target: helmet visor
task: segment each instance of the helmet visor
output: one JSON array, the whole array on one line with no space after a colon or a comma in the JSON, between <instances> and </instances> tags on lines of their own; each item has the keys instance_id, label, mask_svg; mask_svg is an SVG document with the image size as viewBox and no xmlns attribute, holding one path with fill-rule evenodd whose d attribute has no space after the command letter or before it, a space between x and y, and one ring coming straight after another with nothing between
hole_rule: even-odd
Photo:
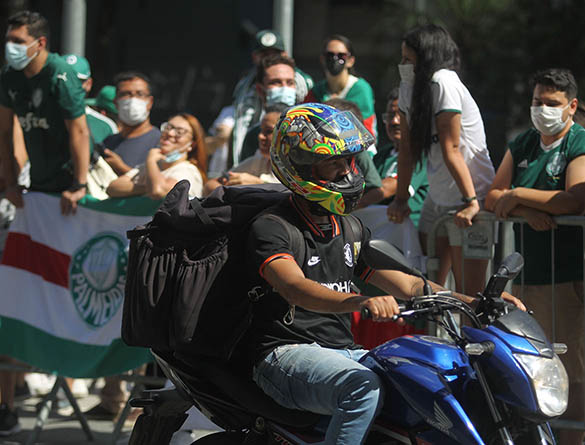
<instances>
[{"instance_id":1,"label":"helmet visor","mask_svg":"<svg viewBox=\"0 0 585 445\"><path fill-rule=\"evenodd\" d=\"M290 156L293 163L300 167L313 165L314 163L338 156L352 156L366 149L374 143L374 138L354 114L348 111L329 113L327 117L315 113L309 116L312 125L304 127L301 135L301 139L297 150L291 150Z\"/></svg>"}]
</instances>

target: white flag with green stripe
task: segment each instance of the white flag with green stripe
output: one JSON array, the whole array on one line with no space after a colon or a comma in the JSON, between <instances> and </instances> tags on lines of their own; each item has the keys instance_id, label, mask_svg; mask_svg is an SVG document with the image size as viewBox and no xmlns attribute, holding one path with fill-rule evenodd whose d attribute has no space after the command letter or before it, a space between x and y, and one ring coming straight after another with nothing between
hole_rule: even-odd
<instances>
[{"instance_id":1,"label":"white flag with green stripe","mask_svg":"<svg viewBox=\"0 0 585 445\"><path fill-rule=\"evenodd\" d=\"M159 203L144 197L98 201L88 196L82 200L75 215L65 216L60 214L59 196L33 192L24 195L24 208L18 209L10 228L0 268L1 297L0 302L0 355L8 355L50 372L73 377L94 377L115 374L134 368L150 360L148 349L127 347L120 338L125 279L128 256L128 242L125 232L151 219Z\"/></svg>"}]
</instances>

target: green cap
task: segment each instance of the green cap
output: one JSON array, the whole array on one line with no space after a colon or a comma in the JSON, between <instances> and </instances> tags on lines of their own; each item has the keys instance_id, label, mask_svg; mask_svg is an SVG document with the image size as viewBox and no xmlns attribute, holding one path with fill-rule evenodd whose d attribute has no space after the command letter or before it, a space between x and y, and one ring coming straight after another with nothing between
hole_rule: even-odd
<instances>
[{"instance_id":1,"label":"green cap","mask_svg":"<svg viewBox=\"0 0 585 445\"><path fill-rule=\"evenodd\" d=\"M91 72L89 63L87 59L83 57L72 54L68 54L63 56L64 60L74 69L77 74L77 77L81 80L86 80L91 77Z\"/></svg>"},{"instance_id":2,"label":"green cap","mask_svg":"<svg viewBox=\"0 0 585 445\"><path fill-rule=\"evenodd\" d=\"M118 112L116 107L114 103L114 99L116 95L116 90L115 86L109 85L105 85L99 92L95 98L86 99L86 104L92 106L104 109L109 113L117 116Z\"/></svg>"},{"instance_id":3,"label":"green cap","mask_svg":"<svg viewBox=\"0 0 585 445\"><path fill-rule=\"evenodd\" d=\"M256 34L256 45L255 50L260 51L266 49L275 49L281 51L285 51L285 47L283 39L279 32L272 30L268 29L260 31Z\"/></svg>"}]
</instances>

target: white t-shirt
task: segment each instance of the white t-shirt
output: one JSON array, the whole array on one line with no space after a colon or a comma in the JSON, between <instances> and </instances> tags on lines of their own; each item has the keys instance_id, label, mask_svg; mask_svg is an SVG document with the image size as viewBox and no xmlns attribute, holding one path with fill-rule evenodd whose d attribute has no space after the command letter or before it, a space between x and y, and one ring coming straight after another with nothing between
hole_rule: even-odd
<instances>
[{"instance_id":1,"label":"white t-shirt","mask_svg":"<svg viewBox=\"0 0 585 445\"><path fill-rule=\"evenodd\" d=\"M208 166L208 176L212 178L219 176L227 169L228 153L228 144L226 143L216 149L216 151L211 155ZM223 125L229 126L232 130L234 125L234 107L230 105L223 108L209 130L210 135L215 136L217 131L218 126Z\"/></svg>"},{"instance_id":2,"label":"white t-shirt","mask_svg":"<svg viewBox=\"0 0 585 445\"><path fill-rule=\"evenodd\" d=\"M433 74L432 79L433 112L435 117L442 112L456 112L461 113L460 149L471 175L477 198L481 201L485 198L495 176L495 172L489 155L482 118L478 107L468 90L463 84L454 70L441 69ZM427 162L427 173L429 185L429 195L433 202L442 206L453 206L462 204L462 196L444 161L436 127L436 120L433 118L431 130L432 141ZM401 82L399 96L399 107L406 115L410 121L410 109L412 93L412 84Z\"/></svg>"},{"instance_id":3,"label":"white t-shirt","mask_svg":"<svg viewBox=\"0 0 585 445\"><path fill-rule=\"evenodd\" d=\"M266 158L259 153L257 150L253 156L246 159L229 171L241 173L244 172L259 177L264 183L278 183L280 182L274 175L272 171L271 162L270 158Z\"/></svg>"},{"instance_id":4,"label":"white t-shirt","mask_svg":"<svg viewBox=\"0 0 585 445\"><path fill-rule=\"evenodd\" d=\"M189 198L202 197L203 183L203 179L198 169L190 161L182 161L164 170L161 170L162 175L167 178L172 178L178 181L186 179L190 182ZM130 177L135 184L140 185L146 185L146 169L145 164L141 164L124 174L129 177Z\"/></svg>"}]
</instances>

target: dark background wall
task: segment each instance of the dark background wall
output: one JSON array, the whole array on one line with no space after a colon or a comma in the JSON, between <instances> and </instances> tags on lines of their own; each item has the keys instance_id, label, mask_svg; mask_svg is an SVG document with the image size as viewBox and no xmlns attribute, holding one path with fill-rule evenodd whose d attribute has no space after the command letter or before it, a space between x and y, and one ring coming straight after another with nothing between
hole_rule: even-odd
<instances>
[{"instance_id":1,"label":"dark background wall","mask_svg":"<svg viewBox=\"0 0 585 445\"><path fill-rule=\"evenodd\" d=\"M299 66L318 80L324 76L318 62L322 41L328 34L341 33L353 40L357 59L356 70L374 87L378 117L384 110L386 93L400 81L396 66L399 62L401 36L414 25L430 21L446 26L460 47L463 62L460 75L479 105L484 119L492 158L497 164L503 155L507 141L513 131L530 125L528 109L531 93L527 79L536 69L560 65L572 69L581 85L585 88L585 40L581 37L585 20L585 6L581 0L384 0L295 0L293 55ZM94 75L94 94L118 72L127 68L143 71L152 78L155 101L152 121L159 123L176 110L187 110L198 116L207 129L223 106L231 103L231 93L237 80L249 66L254 31L272 26L272 0L87 0L87 22L86 55L91 62ZM0 4L0 32L4 33L7 15L25 8L41 11L50 21L52 51L60 51L62 0L3 0Z\"/></svg>"}]
</instances>

